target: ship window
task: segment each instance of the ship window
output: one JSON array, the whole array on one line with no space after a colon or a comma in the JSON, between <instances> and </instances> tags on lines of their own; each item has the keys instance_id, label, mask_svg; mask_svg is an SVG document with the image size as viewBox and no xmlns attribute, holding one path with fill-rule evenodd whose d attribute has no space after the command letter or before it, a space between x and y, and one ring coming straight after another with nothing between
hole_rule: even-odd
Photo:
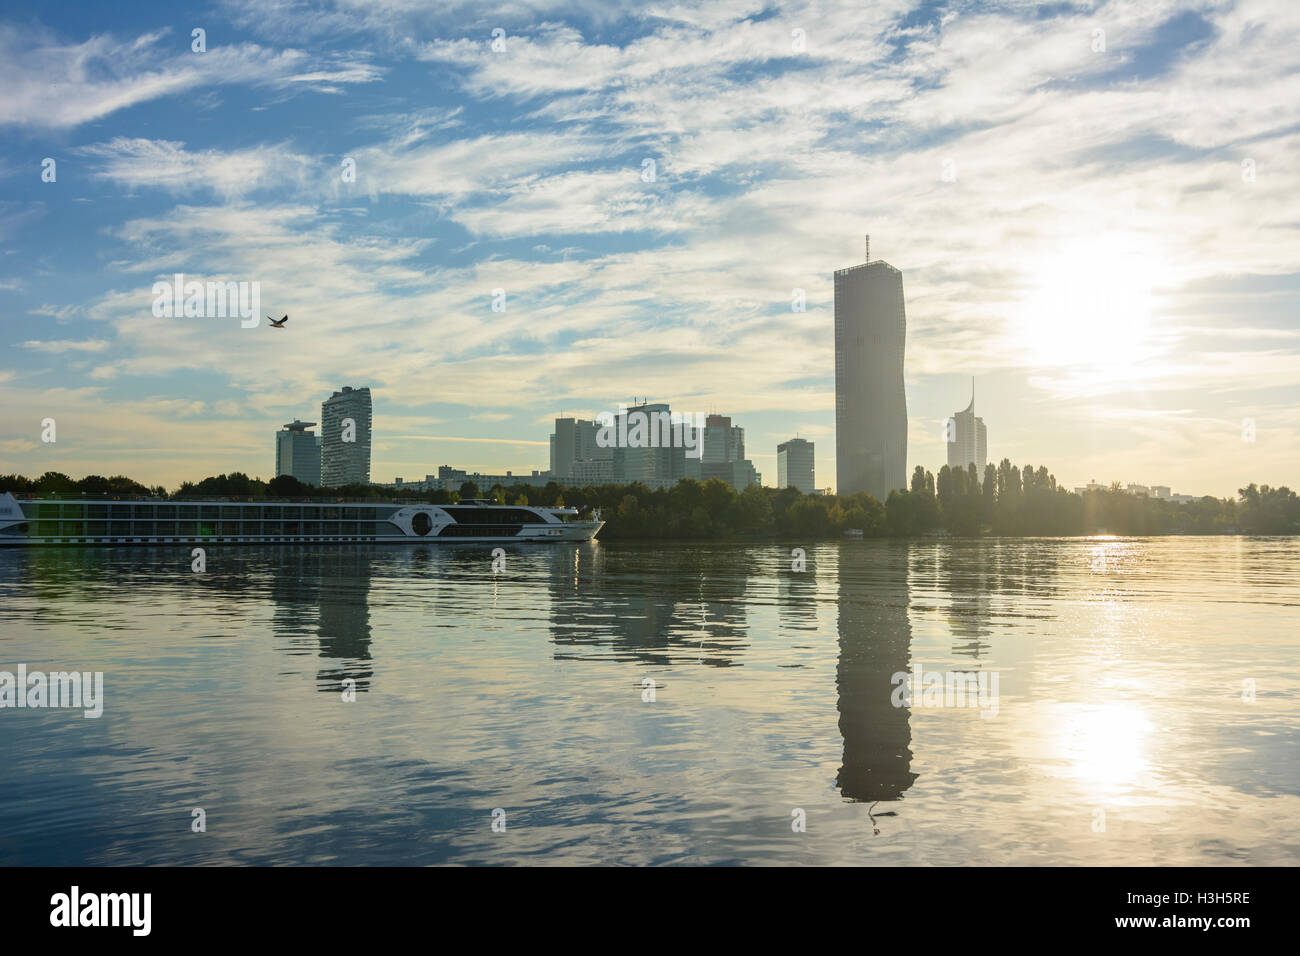
<instances>
[{"instance_id":1,"label":"ship window","mask_svg":"<svg viewBox=\"0 0 1300 956\"><path fill-rule=\"evenodd\" d=\"M525 509L497 507L474 507L455 507L446 509L449 515L459 524L541 523L545 520L540 514Z\"/></svg>"},{"instance_id":2,"label":"ship window","mask_svg":"<svg viewBox=\"0 0 1300 956\"><path fill-rule=\"evenodd\" d=\"M504 537L517 535L521 529L520 525L507 525L475 524L461 525L449 524L440 530L438 537Z\"/></svg>"},{"instance_id":3,"label":"ship window","mask_svg":"<svg viewBox=\"0 0 1300 956\"><path fill-rule=\"evenodd\" d=\"M432 527L432 522L428 513L424 512L417 512L412 519L412 530L419 535L427 535Z\"/></svg>"}]
</instances>

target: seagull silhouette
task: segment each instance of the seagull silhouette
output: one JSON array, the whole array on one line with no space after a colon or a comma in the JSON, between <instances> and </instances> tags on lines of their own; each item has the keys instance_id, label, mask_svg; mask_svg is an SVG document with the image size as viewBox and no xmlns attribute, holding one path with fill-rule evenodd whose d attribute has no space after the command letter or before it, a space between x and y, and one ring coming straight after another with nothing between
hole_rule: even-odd
<instances>
[{"instance_id":1,"label":"seagull silhouette","mask_svg":"<svg viewBox=\"0 0 1300 956\"><path fill-rule=\"evenodd\" d=\"M288 315L286 314L278 321L273 319L269 316L266 317L270 323L270 327L277 328L283 328L288 319Z\"/></svg>"}]
</instances>

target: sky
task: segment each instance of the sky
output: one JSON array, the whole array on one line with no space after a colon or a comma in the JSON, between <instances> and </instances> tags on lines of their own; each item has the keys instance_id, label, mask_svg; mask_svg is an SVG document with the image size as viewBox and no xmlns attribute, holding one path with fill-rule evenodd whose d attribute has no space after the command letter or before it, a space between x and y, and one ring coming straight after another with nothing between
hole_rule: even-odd
<instances>
[{"instance_id":1,"label":"sky","mask_svg":"<svg viewBox=\"0 0 1300 956\"><path fill-rule=\"evenodd\" d=\"M373 481L415 480L445 464L486 472L544 470L555 416L589 417L639 398L732 416L765 483L776 484L776 444L797 434L816 443L817 486L834 486L833 271L862 262L863 246L903 272L907 318L908 468L944 464L943 421L975 396L992 459L1046 467L1071 488L1093 480L1168 485L1177 493L1229 496L1246 483L1300 484L1300 7L1291 0L1066 3L876 2L482 2L222 0L212 3L10 3L0 27L0 473L122 474L164 486L232 470L273 477L275 430L295 418L319 422L321 401L343 385L370 386L374 397ZM154 283L182 272L188 280L258 283L263 314L291 315L283 331L229 317L156 317Z\"/></svg>"}]
</instances>

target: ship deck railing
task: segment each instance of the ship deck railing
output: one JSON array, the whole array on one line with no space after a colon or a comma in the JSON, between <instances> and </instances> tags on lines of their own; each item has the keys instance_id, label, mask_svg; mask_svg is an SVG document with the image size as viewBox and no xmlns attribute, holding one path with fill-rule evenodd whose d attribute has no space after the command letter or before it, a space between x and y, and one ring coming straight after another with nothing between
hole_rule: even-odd
<instances>
[{"instance_id":1,"label":"ship deck railing","mask_svg":"<svg viewBox=\"0 0 1300 956\"><path fill-rule=\"evenodd\" d=\"M87 501L105 502L118 501L165 504L176 503L259 503L271 505L282 504L343 504L410 505L428 504L433 506L482 504L487 499L472 499L453 502L433 502L417 497L406 498L342 497L319 496L315 497L195 496L162 497L146 495L117 495L92 493L58 494L19 493L12 492L13 497L20 501L59 501L64 502ZM490 506L513 507L527 507L553 511L564 511L577 507L569 505L498 505L494 501Z\"/></svg>"}]
</instances>

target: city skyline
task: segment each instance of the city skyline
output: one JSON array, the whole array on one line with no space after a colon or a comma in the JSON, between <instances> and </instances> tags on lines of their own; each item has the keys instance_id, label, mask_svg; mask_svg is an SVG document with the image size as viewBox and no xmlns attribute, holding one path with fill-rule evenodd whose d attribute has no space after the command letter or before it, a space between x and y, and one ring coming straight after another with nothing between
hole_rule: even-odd
<instances>
[{"instance_id":1,"label":"city skyline","mask_svg":"<svg viewBox=\"0 0 1300 956\"><path fill-rule=\"evenodd\" d=\"M862 232L872 232L907 278L907 466L941 467L952 393L978 375L981 413L996 426L992 457L1046 464L1069 488L1091 481L1162 482L1192 493L1228 496L1250 481L1294 485L1300 419L1300 181L1288 105L1297 98L1290 53L1300 36L1300 13L1285 3L1046 10L1030 20L1011 7L971 11L889 2L865 18L819 3L698 13L556 4L487 18L465 8L421 12L390 6L384 27L346 4L318 16L287 5L264 17L240 1L153 15L78 4L0 22L7 101L0 109L0 400L13 412L0 430L0 472L124 473L171 486L204 473L237 470L269 477L265 436L342 381L368 382L387 423L373 445L372 479L427 473L439 461L491 473L547 468L547 427L560 412L585 419L638 393L743 421L753 466L772 481L778 443L797 433L822 444L822 474L834 475L833 270L860 257ZM242 327L239 318L156 318L152 285L175 276L260 285L262 313L294 316L283 331ZM204 53L177 24L192 20L208 31ZM43 419L58 422L57 443L41 441Z\"/></svg>"},{"instance_id":2,"label":"city skyline","mask_svg":"<svg viewBox=\"0 0 1300 956\"><path fill-rule=\"evenodd\" d=\"M403 867L840 869L908 880L882 921L900 938L981 870L985 909L1045 938L1172 929L1236 941L1275 922L1268 882L1298 863L1300 606L1300 3L1295 0L510 0L141 0L125 4L10 0L0 12L0 716L0 865L12 871L10 936L82 928L121 938L189 939L209 919L240 940L271 926L346 939L347 922L297 917L332 879L351 911L404 917L418 892L374 887Z\"/></svg>"}]
</instances>

